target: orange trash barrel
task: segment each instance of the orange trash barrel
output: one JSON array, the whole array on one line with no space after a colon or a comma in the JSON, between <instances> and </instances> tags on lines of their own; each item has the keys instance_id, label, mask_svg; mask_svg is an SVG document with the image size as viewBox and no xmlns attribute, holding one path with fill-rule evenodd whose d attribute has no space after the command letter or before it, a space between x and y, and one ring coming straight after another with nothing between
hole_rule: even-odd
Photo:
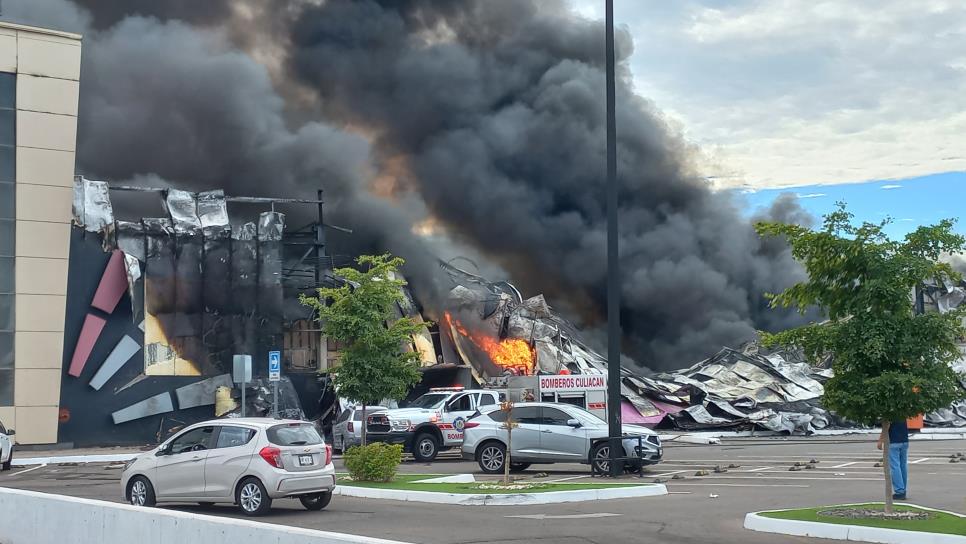
<instances>
[{"instance_id":1,"label":"orange trash barrel","mask_svg":"<svg viewBox=\"0 0 966 544\"><path fill-rule=\"evenodd\" d=\"M909 430L919 431L923 428L924 422L924 416L925 415L921 414L915 417L907 419L907 426Z\"/></svg>"}]
</instances>

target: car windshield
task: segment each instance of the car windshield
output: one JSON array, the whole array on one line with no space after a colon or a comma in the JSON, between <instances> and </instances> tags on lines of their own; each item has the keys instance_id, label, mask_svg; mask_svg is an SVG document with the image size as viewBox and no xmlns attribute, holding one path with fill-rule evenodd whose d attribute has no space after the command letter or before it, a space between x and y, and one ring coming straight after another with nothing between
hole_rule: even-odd
<instances>
[{"instance_id":1,"label":"car windshield","mask_svg":"<svg viewBox=\"0 0 966 544\"><path fill-rule=\"evenodd\" d=\"M322 444L323 440L313 425L309 423L302 424L294 423L273 426L267 430L267 435L270 442L276 445L283 446L292 446L315 445Z\"/></svg>"},{"instance_id":2,"label":"car windshield","mask_svg":"<svg viewBox=\"0 0 966 544\"><path fill-rule=\"evenodd\" d=\"M606 421L594 414L580 407L572 405L567 405L567 412L572 414L585 425L591 424L594 425L607 425Z\"/></svg>"},{"instance_id":3,"label":"car windshield","mask_svg":"<svg viewBox=\"0 0 966 544\"><path fill-rule=\"evenodd\" d=\"M421 408L428 409L441 407L445 400L451 396L450 394L430 393L421 396L412 402L408 407L417 408Z\"/></svg>"}]
</instances>

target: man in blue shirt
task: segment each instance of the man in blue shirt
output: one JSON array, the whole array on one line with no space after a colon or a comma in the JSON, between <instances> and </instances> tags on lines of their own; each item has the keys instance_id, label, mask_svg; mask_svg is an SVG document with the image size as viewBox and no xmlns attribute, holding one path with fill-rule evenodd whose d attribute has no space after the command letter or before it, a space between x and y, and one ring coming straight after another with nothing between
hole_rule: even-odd
<instances>
[{"instance_id":1,"label":"man in blue shirt","mask_svg":"<svg viewBox=\"0 0 966 544\"><path fill-rule=\"evenodd\" d=\"M906 500L906 489L908 481L908 463L909 433L906 420L892 422L889 427L889 446L888 457L894 494L892 499L901 500ZM885 435L883 431L880 435L877 446L879 450L883 449Z\"/></svg>"}]
</instances>

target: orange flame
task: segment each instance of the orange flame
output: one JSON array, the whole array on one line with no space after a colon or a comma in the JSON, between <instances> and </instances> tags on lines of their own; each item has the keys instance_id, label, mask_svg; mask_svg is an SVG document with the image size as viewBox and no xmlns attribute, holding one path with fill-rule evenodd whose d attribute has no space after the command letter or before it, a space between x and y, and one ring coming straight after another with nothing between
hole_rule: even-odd
<instances>
[{"instance_id":1,"label":"orange flame","mask_svg":"<svg viewBox=\"0 0 966 544\"><path fill-rule=\"evenodd\" d=\"M513 338L498 340L489 336L472 334L456 319L449 312L445 312L444 319L448 325L485 352L493 363L503 368L513 370L522 375L532 375L535 369L536 355L535 351L525 340Z\"/></svg>"}]
</instances>

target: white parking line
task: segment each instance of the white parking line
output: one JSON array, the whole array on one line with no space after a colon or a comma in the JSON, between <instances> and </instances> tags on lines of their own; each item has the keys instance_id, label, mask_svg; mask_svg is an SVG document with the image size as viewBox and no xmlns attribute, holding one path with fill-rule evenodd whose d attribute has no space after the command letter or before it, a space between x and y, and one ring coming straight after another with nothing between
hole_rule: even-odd
<instances>
[{"instance_id":1,"label":"white parking line","mask_svg":"<svg viewBox=\"0 0 966 544\"><path fill-rule=\"evenodd\" d=\"M931 458L925 457L927 458L923 458L913 461L912 461L908 464L917 464L921 463L930 459Z\"/></svg>"},{"instance_id":2,"label":"white parking line","mask_svg":"<svg viewBox=\"0 0 966 544\"><path fill-rule=\"evenodd\" d=\"M761 467L749 470L742 472L759 472L766 471L773 468L775 468L771 466L764 466L766 467Z\"/></svg>"},{"instance_id":3,"label":"white parking line","mask_svg":"<svg viewBox=\"0 0 966 544\"><path fill-rule=\"evenodd\" d=\"M768 479L795 480L830 481L883 481L885 478L868 478L846 477L827 477L773 476L764 476L763 473L759 473L754 476L739 476L715 475L701 478L705 480L712 479L753 479L757 480Z\"/></svg>"},{"instance_id":4,"label":"white parking line","mask_svg":"<svg viewBox=\"0 0 966 544\"><path fill-rule=\"evenodd\" d=\"M809 488L809 485L797 484L748 484L726 483L669 483L664 485L683 486L707 486L730 487L780 487L803 488Z\"/></svg>"},{"instance_id":5,"label":"white parking line","mask_svg":"<svg viewBox=\"0 0 966 544\"><path fill-rule=\"evenodd\" d=\"M665 473L653 475L647 475L647 477L656 477L654 478L660 477L673 476L673 475L682 473L686 472L690 472L690 470L679 470L677 471L667 472Z\"/></svg>"},{"instance_id":6,"label":"white parking line","mask_svg":"<svg viewBox=\"0 0 966 544\"><path fill-rule=\"evenodd\" d=\"M582 475L578 476L575 476L563 478L548 481L553 483L560 482L569 481L579 479L586 478L590 476L588 475Z\"/></svg>"},{"instance_id":7,"label":"white parking line","mask_svg":"<svg viewBox=\"0 0 966 544\"><path fill-rule=\"evenodd\" d=\"M29 472L48 466L46 463L34 467L19 471L15 473L11 474L11 477L17 476L21 474Z\"/></svg>"},{"instance_id":8,"label":"white parking line","mask_svg":"<svg viewBox=\"0 0 966 544\"><path fill-rule=\"evenodd\" d=\"M857 464L862 461L856 461L852 462L848 462L830 467L834 469L838 468L842 468L850 466Z\"/></svg>"}]
</instances>

